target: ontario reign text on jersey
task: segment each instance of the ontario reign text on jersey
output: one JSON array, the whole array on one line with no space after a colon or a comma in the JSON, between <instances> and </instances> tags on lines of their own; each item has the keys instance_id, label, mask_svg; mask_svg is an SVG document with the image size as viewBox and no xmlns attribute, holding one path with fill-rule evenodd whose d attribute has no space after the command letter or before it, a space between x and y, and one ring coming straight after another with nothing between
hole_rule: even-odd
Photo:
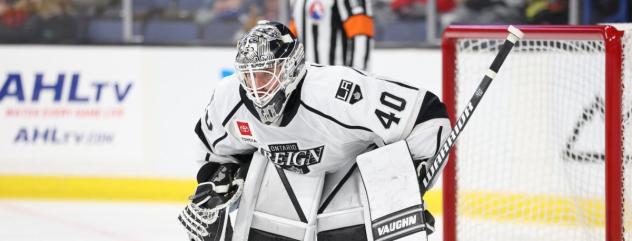
<instances>
[{"instance_id":1,"label":"ontario reign text on jersey","mask_svg":"<svg viewBox=\"0 0 632 241\"><path fill-rule=\"evenodd\" d=\"M260 152L272 162L276 165L288 170L302 174L310 173L308 166L315 164L320 163L324 149L324 145L303 150L300 150L297 143L289 143L287 144L276 144L268 145L269 150L260 147Z\"/></svg>"}]
</instances>

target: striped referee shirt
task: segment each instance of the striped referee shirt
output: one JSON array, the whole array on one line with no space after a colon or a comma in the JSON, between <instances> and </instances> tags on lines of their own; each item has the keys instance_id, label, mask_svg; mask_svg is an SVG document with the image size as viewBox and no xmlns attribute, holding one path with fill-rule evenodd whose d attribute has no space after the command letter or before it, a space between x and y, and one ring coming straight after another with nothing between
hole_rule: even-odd
<instances>
[{"instance_id":1,"label":"striped referee shirt","mask_svg":"<svg viewBox=\"0 0 632 241\"><path fill-rule=\"evenodd\" d=\"M304 45L306 58L310 62L328 65L344 65L367 71L370 65L370 56L373 45L373 36L374 32L371 5L370 0L294 0L292 17L289 25L292 31Z\"/></svg>"}]
</instances>

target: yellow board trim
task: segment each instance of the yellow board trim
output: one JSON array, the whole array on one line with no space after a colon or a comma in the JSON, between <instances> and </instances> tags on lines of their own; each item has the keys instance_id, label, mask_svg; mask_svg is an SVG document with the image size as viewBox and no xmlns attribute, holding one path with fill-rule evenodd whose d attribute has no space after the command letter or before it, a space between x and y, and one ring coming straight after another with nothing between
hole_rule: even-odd
<instances>
[{"instance_id":1,"label":"yellow board trim","mask_svg":"<svg viewBox=\"0 0 632 241\"><path fill-rule=\"evenodd\" d=\"M183 179L105 177L34 176L33 176L8 175L0 177L0 198L26 199L63 200L120 201L168 202L185 203L190 195L194 192L196 185L195 180ZM502 222L553 224L560 225L604 226L605 218L605 206L602 200L545 195L512 194L493 192L468 191L462 194L461 201L458 205L461 215L470 218L498 221ZM427 193L424 199L427 207L435 216L442 216L442 190L434 189ZM629 228L632 224L632 220L624 220L624 225ZM582 214L578 218L577 212Z\"/></svg>"},{"instance_id":2,"label":"yellow board trim","mask_svg":"<svg viewBox=\"0 0 632 241\"><path fill-rule=\"evenodd\" d=\"M577 197L549 195L547 194L513 194L493 192L471 191L463 193L457 206L460 213L464 217L502 222L525 223L550 224L565 226L599 226L604 227L605 223L605 204L603 200Z\"/></svg>"},{"instance_id":3,"label":"yellow board trim","mask_svg":"<svg viewBox=\"0 0 632 241\"><path fill-rule=\"evenodd\" d=\"M171 202L186 202L188 197L194 192L196 185L195 180L179 179L137 178L107 177L79 177L57 176L26 176L10 175L8 176L0 176L0 198L74 200L132 201ZM436 215L441 215L442 208L441 201L441 190L430 190L426 195L425 201L429 210Z\"/></svg>"},{"instance_id":4,"label":"yellow board trim","mask_svg":"<svg viewBox=\"0 0 632 241\"><path fill-rule=\"evenodd\" d=\"M93 200L116 201L144 201L167 202L186 202L189 195L194 192L196 185L195 180L166 179L140 178L132 178L84 177L50 176L0 176L0 198L52 199L64 200Z\"/></svg>"}]
</instances>

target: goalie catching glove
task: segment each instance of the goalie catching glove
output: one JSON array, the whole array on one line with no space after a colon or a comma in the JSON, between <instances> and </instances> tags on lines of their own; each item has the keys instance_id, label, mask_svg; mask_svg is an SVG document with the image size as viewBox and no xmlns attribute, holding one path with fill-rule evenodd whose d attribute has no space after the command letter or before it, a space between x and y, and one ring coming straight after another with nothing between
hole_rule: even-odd
<instances>
[{"instance_id":1,"label":"goalie catching glove","mask_svg":"<svg viewBox=\"0 0 632 241\"><path fill-rule=\"evenodd\" d=\"M190 239L196 241L211 241L230 240L232 236L232 229L228 215L230 208L237 204L242 192L247 167L242 167L238 164L230 163L225 164L211 163L206 163L200 170L197 177L198 185L194 195L190 197L191 201L185 208L177 218L186 229Z\"/></svg>"}]
</instances>

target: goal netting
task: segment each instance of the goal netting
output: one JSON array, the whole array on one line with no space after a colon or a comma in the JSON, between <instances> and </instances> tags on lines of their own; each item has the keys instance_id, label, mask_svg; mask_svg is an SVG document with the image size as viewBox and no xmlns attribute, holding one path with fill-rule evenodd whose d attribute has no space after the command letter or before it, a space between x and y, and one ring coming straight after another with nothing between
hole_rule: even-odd
<instances>
[{"instance_id":1,"label":"goal netting","mask_svg":"<svg viewBox=\"0 0 632 241\"><path fill-rule=\"evenodd\" d=\"M632 240L632 113L632 31L626 33L609 26L547 26L522 26L525 38L517 43L462 133L444 173L444 240L451 240L623 240ZM444 77L444 99L452 118L464 109L507 34L504 26L454 26L447 29L443 39Z\"/></svg>"}]
</instances>

